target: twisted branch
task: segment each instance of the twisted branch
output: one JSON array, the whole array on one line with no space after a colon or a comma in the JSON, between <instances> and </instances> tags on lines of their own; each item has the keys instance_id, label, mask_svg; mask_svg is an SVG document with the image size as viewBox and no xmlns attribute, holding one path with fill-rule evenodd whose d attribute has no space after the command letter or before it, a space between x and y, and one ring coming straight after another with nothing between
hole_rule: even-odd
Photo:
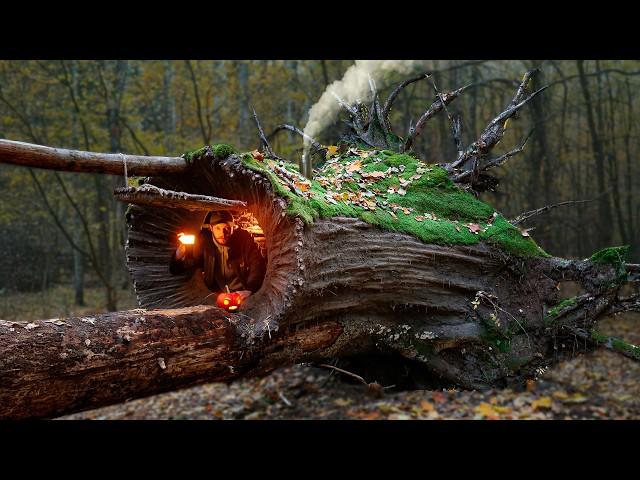
<instances>
[{"instance_id":1,"label":"twisted branch","mask_svg":"<svg viewBox=\"0 0 640 480\"><path fill-rule=\"evenodd\" d=\"M328 147L326 147L321 144L316 140L303 132L302 130L297 127L287 124L279 124L274 130L266 139L272 139L278 131L287 130L296 133L301 136L311 144L316 151L326 151Z\"/></svg>"}]
</instances>

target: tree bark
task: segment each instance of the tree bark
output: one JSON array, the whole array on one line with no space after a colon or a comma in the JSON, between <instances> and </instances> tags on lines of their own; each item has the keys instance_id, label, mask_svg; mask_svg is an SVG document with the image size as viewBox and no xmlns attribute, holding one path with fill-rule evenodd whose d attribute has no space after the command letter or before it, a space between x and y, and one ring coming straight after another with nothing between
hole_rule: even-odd
<instances>
[{"instance_id":1,"label":"tree bark","mask_svg":"<svg viewBox=\"0 0 640 480\"><path fill-rule=\"evenodd\" d=\"M0 321L0 419L48 418L212 381L229 381L240 376L263 374L293 359L311 360L334 351L342 329L337 322L329 320L300 329L284 331L248 348L237 325L238 317L211 306L199 306L185 309L145 311L141 309L94 316L19 323Z\"/></svg>"}]
</instances>

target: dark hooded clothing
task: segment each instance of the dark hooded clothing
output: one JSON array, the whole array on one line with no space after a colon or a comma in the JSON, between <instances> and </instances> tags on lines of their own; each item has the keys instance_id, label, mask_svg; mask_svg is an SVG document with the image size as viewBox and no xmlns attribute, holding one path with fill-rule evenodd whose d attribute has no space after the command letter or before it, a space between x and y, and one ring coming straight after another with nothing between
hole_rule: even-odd
<instances>
[{"instance_id":1,"label":"dark hooded clothing","mask_svg":"<svg viewBox=\"0 0 640 480\"><path fill-rule=\"evenodd\" d=\"M211 291L226 291L225 286L228 286L230 291L245 290L255 292L261 287L266 271L266 262L250 234L244 230L238 229L230 236L226 246L218 244L209 230L202 230L196 243L193 247L193 257L186 256L180 260L176 260L176 252L172 256L169 269L172 274L182 274L201 270L205 284Z\"/></svg>"}]
</instances>

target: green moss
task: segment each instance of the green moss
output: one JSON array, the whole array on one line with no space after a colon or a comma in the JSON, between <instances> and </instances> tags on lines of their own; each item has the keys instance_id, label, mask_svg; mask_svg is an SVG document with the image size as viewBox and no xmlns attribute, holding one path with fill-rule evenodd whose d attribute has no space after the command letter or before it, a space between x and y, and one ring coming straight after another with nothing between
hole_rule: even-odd
<instances>
[{"instance_id":1,"label":"green moss","mask_svg":"<svg viewBox=\"0 0 640 480\"><path fill-rule=\"evenodd\" d=\"M619 352L629 354L640 361L640 347L637 346L624 341L616 337L608 336L594 330L591 330L590 335L591 339L597 343L608 347Z\"/></svg>"},{"instance_id":2,"label":"green moss","mask_svg":"<svg viewBox=\"0 0 640 480\"><path fill-rule=\"evenodd\" d=\"M226 158L237 151L231 146L226 144L215 144L210 146L205 146L201 148L193 150L188 151L183 154L183 158L187 160L188 163L193 163L197 159L201 157L207 153L210 147L212 153L214 157L218 159L222 159Z\"/></svg>"},{"instance_id":3,"label":"green moss","mask_svg":"<svg viewBox=\"0 0 640 480\"><path fill-rule=\"evenodd\" d=\"M569 306L576 305L577 303L577 297L574 296L563 300L549 309L547 313L544 318L545 324L547 324L551 321L565 308Z\"/></svg>"},{"instance_id":4,"label":"green moss","mask_svg":"<svg viewBox=\"0 0 640 480\"><path fill-rule=\"evenodd\" d=\"M214 157L218 159L223 159L237 152L233 147L227 144L216 144L211 147Z\"/></svg>"},{"instance_id":5,"label":"green moss","mask_svg":"<svg viewBox=\"0 0 640 480\"><path fill-rule=\"evenodd\" d=\"M192 164L194 160L201 157L202 156L207 152L207 148L206 146L201 148L187 151L182 155L188 163Z\"/></svg>"},{"instance_id":6,"label":"green moss","mask_svg":"<svg viewBox=\"0 0 640 480\"><path fill-rule=\"evenodd\" d=\"M629 246L627 244L626 246L614 247L610 247L600 250L592 255L589 259L590 260L595 263L608 264L619 267L623 264L626 259L629 250Z\"/></svg>"},{"instance_id":7,"label":"green moss","mask_svg":"<svg viewBox=\"0 0 640 480\"><path fill-rule=\"evenodd\" d=\"M308 224L320 217L349 216L356 217L387 230L412 234L427 243L446 245L469 245L484 241L491 243L509 254L521 257L538 256L549 256L529 237L523 237L521 232L490 206L461 189L451 181L447 171L438 166L424 163L412 155L395 153L386 151L372 153L349 151L341 156L335 157L323 167L311 183L309 199L286 188L281 180L264 163L255 161L251 155L243 155L243 161L247 167L265 173L271 181L278 195L289 200L288 214L298 216ZM338 200L334 203L327 199L327 195L350 194L360 192L372 194L352 203L347 198ZM335 176L357 161L362 165L350 172L351 176L343 179L338 188L335 182ZM363 178L369 174L376 171L388 173L382 178ZM360 200L365 199L378 203L373 208L363 205ZM296 165L284 163L283 167L290 171L299 171ZM470 229L472 225L480 227L475 234ZM401 182L405 184L406 189L400 190ZM394 212L390 205L397 205Z\"/></svg>"}]
</instances>

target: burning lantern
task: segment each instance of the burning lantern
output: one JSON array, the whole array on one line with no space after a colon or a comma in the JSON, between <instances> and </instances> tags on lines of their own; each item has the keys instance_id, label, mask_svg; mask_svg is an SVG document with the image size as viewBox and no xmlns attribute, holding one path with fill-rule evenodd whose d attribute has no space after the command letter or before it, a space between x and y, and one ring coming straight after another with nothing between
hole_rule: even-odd
<instances>
[{"instance_id":1,"label":"burning lantern","mask_svg":"<svg viewBox=\"0 0 640 480\"><path fill-rule=\"evenodd\" d=\"M218 295L216 302L217 306L224 309L228 311L236 311L242 302L242 297L240 293L234 292L230 293L224 292Z\"/></svg>"},{"instance_id":2,"label":"burning lantern","mask_svg":"<svg viewBox=\"0 0 640 480\"><path fill-rule=\"evenodd\" d=\"M186 256L188 258L193 258L193 246L195 243L195 235L191 234L186 234L182 232L178 234L178 239L183 246L184 244Z\"/></svg>"},{"instance_id":3,"label":"burning lantern","mask_svg":"<svg viewBox=\"0 0 640 480\"><path fill-rule=\"evenodd\" d=\"M179 233L178 238L181 243L185 245L193 245L195 242L195 235L191 234Z\"/></svg>"}]
</instances>

